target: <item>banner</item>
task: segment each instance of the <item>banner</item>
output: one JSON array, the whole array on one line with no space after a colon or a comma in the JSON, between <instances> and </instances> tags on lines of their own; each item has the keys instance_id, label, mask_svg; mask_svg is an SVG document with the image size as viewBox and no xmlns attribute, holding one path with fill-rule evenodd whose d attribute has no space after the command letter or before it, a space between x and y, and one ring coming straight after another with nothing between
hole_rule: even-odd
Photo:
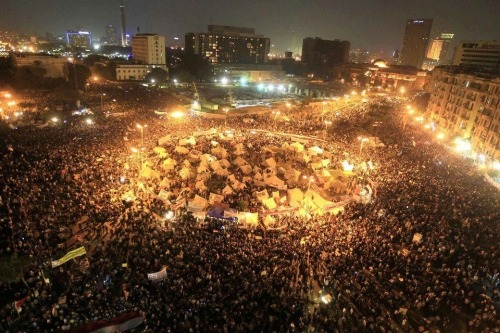
<instances>
[{"instance_id":1,"label":"banner","mask_svg":"<svg viewBox=\"0 0 500 333\"><path fill-rule=\"evenodd\" d=\"M192 133L192 136L195 136L212 135L217 133L217 130L215 129L208 129L210 130L200 131L196 131Z\"/></svg>"},{"instance_id":2,"label":"banner","mask_svg":"<svg viewBox=\"0 0 500 333\"><path fill-rule=\"evenodd\" d=\"M153 273L149 273L147 274L148 278L148 280L150 280L154 282L158 282L163 280L167 278L167 275L166 268L163 268L163 269L157 272Z\"/></svg>"},{"instance_id":3,"label":"banner","mask_svg":"<svg viewBox=\"0 0 500 333\"><path fill-rule=\"evenodd\" d=\"M63 264L72 259L86 254L86 251L84 247L80 247L67 253L66 255L59 259L51 262L52 268L57 267Z\"/></svg>"},{"instance_id":4,"label":"banner","mask_svg":"<svg viewBox=\"0 0 500 333\"><path fill-rule=\"evenodd\" d=\"M68 333L111 333L120 331L121 332L133 329L141 324L144 320L144 316L137 312L128 312L120 315L114 318L90 323L84 326L77 328L71 329Z\"/></svg>"}]
</instances>

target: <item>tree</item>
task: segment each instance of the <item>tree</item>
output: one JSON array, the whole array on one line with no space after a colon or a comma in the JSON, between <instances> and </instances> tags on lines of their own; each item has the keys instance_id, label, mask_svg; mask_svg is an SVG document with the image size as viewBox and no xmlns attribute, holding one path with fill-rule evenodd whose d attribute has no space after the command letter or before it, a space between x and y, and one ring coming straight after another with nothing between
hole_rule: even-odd
<instances>
[{"instance_id":1,"label":"tree","mask_svg":"<svg viewBox=\"0 0 500 333\"><path fill-rule=\"evenodd\" d=\"M75 89L83 89L87 81L91 76L91 72L89 68L85 66L78 64L67 63L65 67L65 71L67 79L71 83L75 85ZM75 76L75 71L76 73L76 79Z\"/></svg>"},{"instance_id":2,"label":"tree","mask_svg":"<svg viewBox=\"0 0 500 333\"><path fill-rule=\"evenodd\" d=\"M146 76L146 80L149 82L154 82L159 83L166 82L168 79L168 72L165 70L158 67L156 67L151 70L151 72Z\"/></svg>"}]
</instances>

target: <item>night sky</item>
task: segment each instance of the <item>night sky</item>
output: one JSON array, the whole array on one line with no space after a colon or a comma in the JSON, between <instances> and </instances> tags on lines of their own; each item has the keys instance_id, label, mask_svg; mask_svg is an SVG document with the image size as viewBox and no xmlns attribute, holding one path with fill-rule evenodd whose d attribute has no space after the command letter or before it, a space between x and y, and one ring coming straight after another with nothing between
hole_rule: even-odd
<instances>
[{"instance_id":1,"label":"night sky","mask_svg":"<svg viewBox=\"0 0 500 333\"><path fill-rule=\"evenodd\" d=\"M175 35L183 40L186 32L206 31L208 24L235 25L255 28L257 32L271 38L271 42L277 50L291 49L294 30L300 47L302 38L310 36L317 36L327 39L346 39L351 41L351 48L363 48L371 51L382 50L388 54L401 46L406 18L434 18L433 35L441 31L455 33L455 43L462 39L482 39L487 40L500 39L500 0L232 0L170 0L124 0L127 20L127 33L135 34L139 25L141 32L156 32L166 36L168 43ZM80 28L91 31L95 37L104 36L106 24L114 24L120 31L119 0L1 0L0 29L44 35L46 31L56 35L63 34L66 30Z\"/></svg>"}]
</instances>

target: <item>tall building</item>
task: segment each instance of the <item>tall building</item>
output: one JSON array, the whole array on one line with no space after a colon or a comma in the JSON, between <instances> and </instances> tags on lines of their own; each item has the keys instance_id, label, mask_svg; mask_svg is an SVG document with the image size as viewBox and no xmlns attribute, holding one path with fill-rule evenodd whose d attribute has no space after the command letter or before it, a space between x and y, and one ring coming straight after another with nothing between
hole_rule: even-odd
<instances>
[{"instance_id":1,"label":"tall building","mask_svg":"<svg viewBox=\"0 0 500 333\"><path fill-rule=\"evenodd\" d=\"M120 8L121 20L121 43L122 47L126 47L128 45L127 40L126 30L125 11L124 7L123 0L121 2Z\"/></svg>"},{"instance_id":2,"label":"tall building","mask_svg":"<svg viewBox=\"0 0 500 333\"><path fill-rule=\"evenodd\" d=\"M337 39L335 40L324 40L318 37L315 38L310 37L303 39L302 56L302 62L305 63L309 71L316 76L326 79L332 79L331 75L333 70L333 66L338 64L347 63L349 59L350 42L345 40L343 41Z\"/></svg>"},{"instance_id":3,"label":"tall building","mask_svg":"<svg viewBox=\"0 0 500 333\"><path fill-rule=\"evenodd\" d=\"M187 53L199 55L209 60L211 64L234 64L238 63L243 64L262 64L268 62L268 56L270 48L270 39L258 34L255 34L255 30L251 28L238 27L214 25L208 25L208 32L196 33L188 33L185 37L185 48Z\"/></svg>"},{"instance_id":4,"label":"tall building","mask_svg":"<svg viewBox=\"0 0 500 333\"><path fill-rule=\"evenodd\" d=\"M66 36L66 40L67 44L74 47L78 47L87 49L91 49L90 48L92 44L92 35L90 32L86 31L67 31Z\"/></svg>"},{"instance_id":5,"label":"tall building","mask_svg":"<svg viewBox=\"0 0 500 333\"><path fill-rule=\"evenodd\" d=\"M416 67L417 68L422 68L423 63L426 53L433 21L432 19L408 19L406 25L404 34L402 47L399 60L400 65Z\"/></svg>"},{"instance_id":6,"label":"tall building","mask_svg":"<svg viewBox=\"0 0 500 333\"><path fill-rule=\"evenodd\" d=\"M496 159L500 159L500 77L496 75L475 72L469 68L456 66L437 67L433 72L431 80L428 86L431 96L427 109L427 113L430 118L438 127L449 135L455 135L470 140L475 152L484 154Z\"/></svg>"},{"instance_id":7,"label":"tall building","mask_svg":"<svg viewBox=\"0 0 500 333\"><path fill-rule=\"evenodd\" d=\"M135 61L142 63L140 64L155 65L166 69L165 39L165 37L154 34L142 33L136 35L132 37L132 51Z\"/></svg>"},{"instance_id":8,"label":"tall building","mask_svg":"<svg viewBox=\"0 0 500 333\"><path fill-rule=\"evenodd\" d=\"M441 33L439 36L431 41L429 48L427 52L427 58L437 61L438 65L444 64L448 64L448 55L449 47L454 36L454 34L448 33Z\"/></svg>"},{"instance_id":9,"label":"tall building","mask_svg":"<svg viewBox=\"0 0 500 333\"><path fill-rule=\"evenodd\" d=\"M453 59L453 65L467 66L482 70L487 72L500 73L500 41L461 41L459 45L456 47Z\"/></svg>"},{"instance_id":10,"label":"tall building","mask_svg":"<svg viewBox=\"0 0 500 333\"><path fill-rule=\"evenodd\" d=\"M117 33L116 28L115 26L110 24L106 26L106 40L108 45L119 45Z\"/></svg>"}]
</instances>

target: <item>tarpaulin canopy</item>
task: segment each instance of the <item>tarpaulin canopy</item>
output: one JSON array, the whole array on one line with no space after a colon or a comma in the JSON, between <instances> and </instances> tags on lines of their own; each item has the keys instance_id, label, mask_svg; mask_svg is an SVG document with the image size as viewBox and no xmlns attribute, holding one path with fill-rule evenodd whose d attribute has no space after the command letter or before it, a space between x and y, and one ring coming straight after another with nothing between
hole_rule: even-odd
<instances>
[{"instance_id":1,"label":"tarpaulin canopy","mask_svg":"<svg viewBox=\"0 0 500 333\"><path fill-rule=\"evenodd\" d=\"M262 203L267 209L273 209L277 207L277 205L273 197L270 197L270 198L263 200Z\"/></svg>"}]
</instances>

